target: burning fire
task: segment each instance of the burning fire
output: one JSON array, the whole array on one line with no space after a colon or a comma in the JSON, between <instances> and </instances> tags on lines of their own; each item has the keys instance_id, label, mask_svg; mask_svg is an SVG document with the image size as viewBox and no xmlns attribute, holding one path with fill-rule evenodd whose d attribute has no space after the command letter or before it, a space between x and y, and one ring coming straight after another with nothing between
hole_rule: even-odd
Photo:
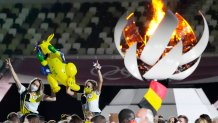
<instances>
[{"instance_id":1,"label":"burning fire","mask_svg":"<svg viewBox=\"0 0 218 123\"><path fill-rule=\"evenodd\" d=\"M125 19L129 20L128 23L123 32L124 37L126 42L125 43L121 43L121 47L120 47L123 52L127 52L125 51L136 42L137 42L137 53L136 53L138 57L140 56L143 49L146 44L146 43L153 34L164 17L166 12L165 11L163 2L160 0L152 0L153 15L151 20L146 28L145 27L144 40L143 38L140 34L134 20L134 14L132 13ZM176 29L174 31L172 35L169 43L166 49L162 55L162 57L166 55L180 40L183 42L183 53L185 53L195 46L196 42L197 43L195 35L191 27L188 23L180 14L176 13L175 16L177 17L178 21L178 25Z\"/></svg>"},{"instance_id":2,"label":"burning fire","mask_svg":"<svg viewBox=\"0 0 218 123\"><path fill-rule=\"evenodd\" d=\"M163 2L161 1L163 0L152 0L153 14L153 16L148 26L148 28L144 37L146 38L144 39L146 42L147 37L146 39L147 35L149 38L154 32L157 28L160 22L161 22L165 15L164 6Z\"/></svg>"},{"instance_id":3,"label":"burning fire","mask_svg":"<svg viewBox=\"0 0 218 123\"><path fill-rule=\"evenodd\" d=\"M114 34L114 39L116 47L121 55L124 59L124 64L128 71L136 78L140 80L149 79L160 79L158 80L169 79L182 80L189 76L196 68L200 62L201 56L207 45L209 40L209 30L207 22L203 14L199 11L203 19L204 25L204 29L202 35L198 42L193 31L189 24L181 15L177 13L173 14L172 11L166 9L163 4L160 0L152 0L152 6L147 1L145 7L146 11L139 13L138 12L129 14L128 16L124 15L120 17L115 27ZM135 18L136 15L136 18L140 18L138 22ZM142 23L141 20L145 20Z\"/></svg>"},{"instance_id":4,"label":"burning fire","mask_svg":"<svg viewBox=\"0 0 218 123\"><path fill-rule=\"evenodd\" d=\"M183 41L183 53L185 53L191 49L193 47L194 47L197 42L195 35L191 27L188 23L180 14L176 13L175 15L177 18L179 22L179 23L171 38L170 43L173 44L175 44L171 46L173 46L176 44L177 44L178 41L181 40Z\"/></svg>"}]
</instances>

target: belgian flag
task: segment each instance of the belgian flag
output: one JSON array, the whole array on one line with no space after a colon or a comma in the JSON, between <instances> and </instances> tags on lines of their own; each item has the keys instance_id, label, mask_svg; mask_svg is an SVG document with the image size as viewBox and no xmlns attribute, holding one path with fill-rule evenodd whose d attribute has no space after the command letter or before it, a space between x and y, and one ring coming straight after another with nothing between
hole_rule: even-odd
<instances>
[{"instance_id":1,"label":"belgian flag","mask_svg":"<svg viewBox=\"0 0 218 123\"><path fill-rule=\"evenodd\" d=\"M146 108L152 110L153 114L155 115L160 108L164 99L166 96L167 92L167 88L165 86L158 82L153 80L154 81L151 81L148 91L145 93L144 97L140 103L139 104L140 107L142 108Z\"/></svg>"}]
</instances>

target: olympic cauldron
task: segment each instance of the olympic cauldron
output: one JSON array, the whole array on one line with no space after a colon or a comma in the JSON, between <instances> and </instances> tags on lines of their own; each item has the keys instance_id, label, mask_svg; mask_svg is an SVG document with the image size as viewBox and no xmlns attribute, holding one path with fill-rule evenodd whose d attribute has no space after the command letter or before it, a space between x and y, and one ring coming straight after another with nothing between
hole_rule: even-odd
<instances>
[{"instance_id":1,"label":"olympic cauldron","mask_svg":"<svg viewBox=\"0 0 218 123\"><path fill-rule=\"evenodd\" d=\"M141 35L134 19L134 13L125 14L121 17L117 23L115 28L114 37L116 47L120 54L124 59L125 66L130 73L136 78L140 80L147 79L153 79L162 80L169 79L180 80L184 79L194 72L200 61L201 55L205 49L208 43L209 33L208 27L207 23L203 14L199 11L203 19L204 25L204 29L201 36L197 42L197 40L193 31L191 27L185 19L178 13L173 14L171 10L166 10L160 0L152 0L153 9L153 16L148 25L144 30L144 35Z\"/></svg>"}]
</instances>

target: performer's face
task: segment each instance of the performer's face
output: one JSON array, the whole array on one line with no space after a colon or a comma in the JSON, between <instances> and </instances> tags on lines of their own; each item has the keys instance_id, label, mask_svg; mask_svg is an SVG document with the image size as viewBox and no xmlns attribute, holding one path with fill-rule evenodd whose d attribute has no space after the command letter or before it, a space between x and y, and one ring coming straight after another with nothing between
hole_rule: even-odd
<instances>
[{"instance_id":1,"label":"performer's face","mask_svg":"<svg viewBox=\"0 0 218 123\"><path fill-rule=\"evenodd\" d=\"M31 84L34 85L39 88L40 86L40 82L37 80L36 80Z\"/></svg>"},{"instance_id":2,"label":"performer's face","mask_svg":"<svg viewBox=\"0 0 218 123\"><path fill-rule=\"evenodd\" d=\"M34 92L38 91L40 87L40 83L39 80L34 80L36 81L32 82L30 88L32 92Z\"/></svg>"},{"instance_id":3,"label":"performer's face","mask_svg":"<svg viewBox=\"0 0 218 123\"><path fill-rule=\"evenodd\" d=\"M93 89L93 85L89 82L87 82L84 89L84 92L87 94L91 93Z\"/></svg>"},{"instance_id":4,"label":"performer's face","mask_svg":"<svg viewBox=\"0 0 218 123\"><path fill-rule=\"evenodd\" d=\"M86 87L92 89L93 91L93 85L89 82L87 82L86 85Z\"/></svg>"}]
</instances>

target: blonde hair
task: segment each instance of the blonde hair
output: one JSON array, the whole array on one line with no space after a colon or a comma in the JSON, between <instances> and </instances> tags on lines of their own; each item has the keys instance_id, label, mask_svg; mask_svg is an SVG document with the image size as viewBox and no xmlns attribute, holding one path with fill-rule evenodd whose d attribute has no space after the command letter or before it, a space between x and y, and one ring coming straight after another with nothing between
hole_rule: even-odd
<instances>
[{"instance_id":1,"label":"blonde hair","mask_svg":"<svg viewBox=\"0 0 218 123\"><path fill-rule=\"evenodd\" d=\"M31 84L36 81L38 81L40 84L39 88L36 92L37 94L42 95L43 95L44 91L44 84L43 84L41 79L37 78L35 78L32 80L31 81L27 89L30 93L31 89Z\"/></svg>"}]
</instances>

